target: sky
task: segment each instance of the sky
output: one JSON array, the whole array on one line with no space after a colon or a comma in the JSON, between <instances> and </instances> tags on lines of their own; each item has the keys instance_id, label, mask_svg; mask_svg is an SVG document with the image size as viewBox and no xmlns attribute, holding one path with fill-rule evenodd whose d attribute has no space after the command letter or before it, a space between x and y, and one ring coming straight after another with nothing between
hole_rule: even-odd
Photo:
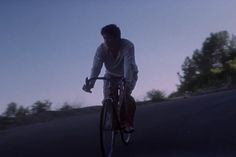
<instances>
[{"instance_id":1,"label":"sky","mask_svg":"<svg viewBox=\"0 0 236 157\"><path fill-rule=\"evenodd\" d=\"M122 34L122 38L128 39L134 43L136 60L139 70L139 79L133 94L136 100L143 100L147 92L153 89L163 90L168 94L176 90L176 85L180 83L176 72L181 72L181 66L187 56L191 56L195 49L200 49L204 40L213 32L217 32L226 30L231 34L236 34L236 22L235 18L236 12L236 0L230 0L132 0L60 0L0 0L0 113L4 111L7 105L11 102L15 102L19 105L30 106L38 100L50 100L53 104L52 108L57 109L61 107L64 102L83 107L87 106L100 105L103 97L102 90L103 82L97 82L92 94L86 93L81 90L84 83L85 78L90 75L94 54L97 48L103 41L100 30L104 25L114 23L120 27ZM104 67L100 75L104 75Z\"/></svg>"}]
</instances>

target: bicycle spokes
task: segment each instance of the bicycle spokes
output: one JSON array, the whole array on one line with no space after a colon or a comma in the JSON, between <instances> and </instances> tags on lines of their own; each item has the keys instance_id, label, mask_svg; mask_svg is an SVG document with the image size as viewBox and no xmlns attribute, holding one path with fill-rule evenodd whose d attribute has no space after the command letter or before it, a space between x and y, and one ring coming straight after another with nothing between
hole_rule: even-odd
<instances>
[{"instance_id":1,"label":"bicycle spokes","mask_svg":"<svg viewBox=\"0 0 236 157\"><path fill-rule=\"evenodd\" d=\"M102 153L103 153L104 157L110 157L113 151L114 141L115 137L115 132L112 125L112 112L110 112L108 104L103 106L100 119L101 120L100 125L100 133Z\"/></svg>"}]
</instances>

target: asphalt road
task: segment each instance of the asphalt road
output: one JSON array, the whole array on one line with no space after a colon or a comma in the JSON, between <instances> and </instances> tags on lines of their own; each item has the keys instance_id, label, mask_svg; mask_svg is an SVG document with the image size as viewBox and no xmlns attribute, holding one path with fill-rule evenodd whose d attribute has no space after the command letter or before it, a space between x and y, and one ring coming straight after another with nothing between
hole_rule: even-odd
<instances>
[{"instance_id":1,"label":"asphalt road","mask_svg":"<svg viewBox=\"0 0 236 157\"><path fill-rule=\"evenodd\" d=\"M197 96L185 99L174 100L161 103L156 103L139 106L137 108L135 123L136 129L131 143L127 147L122 143L119 136L115 146L114 157L204 157L236 157L236 90L232 90L201 96ZM99 113L90 114L60 119L48 122L14 128L3 131L0 131L0 157L100 157L101 155L99 144Z\"/></svg>"}]
</instances>

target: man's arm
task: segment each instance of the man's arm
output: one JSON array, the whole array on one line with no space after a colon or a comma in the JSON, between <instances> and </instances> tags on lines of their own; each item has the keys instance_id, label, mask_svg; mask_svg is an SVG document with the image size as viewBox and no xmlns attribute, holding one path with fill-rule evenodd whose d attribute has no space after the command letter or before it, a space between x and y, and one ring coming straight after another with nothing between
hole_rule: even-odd
<instances>
[{"instance_id":1,"label":"man's arm","mask_svg":"<svg viewBox=\"0 0 236 157\"><path fill-rule=\"evenodd\" d=\"M101 71L103 64L104 60L102 55L102 51L103 51L100 45L99 47L98 47L93 60L93 63L91 71L90 78L97 77L98 77ZM93 88L95 83L95 80L90 82L91 88Z\"/></svg>"},{"instance_id":2,"label":"man's arm","mask_svg":"<svg viewBox=\"0 0 236 157\"><path fill-rule=\"evenodd\" d=\"M135 86L136 85L138 70L137 66L135 62L134 45L132 44L127 48L124 58L124 76L126 80L127 84L127 86L129 93L131 93Z\"/></svg>"}]
</instances>

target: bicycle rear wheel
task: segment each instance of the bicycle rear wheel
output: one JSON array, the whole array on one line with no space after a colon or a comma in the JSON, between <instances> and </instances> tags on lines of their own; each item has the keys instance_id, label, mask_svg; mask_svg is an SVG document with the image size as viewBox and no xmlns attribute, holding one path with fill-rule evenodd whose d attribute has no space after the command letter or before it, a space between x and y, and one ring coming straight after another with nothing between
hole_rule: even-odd
<instances>
[{"instance_id":1,"label":"bicycle rear wheel","mask_svg":"<svg viewBox=\"0 0 236 157\"><path fill-rule=\"evenodd\" d=\"M111 157L112 155L115 139L115 129L114 131L112 120L113 122L113 111L111 101L107 100L103 105L100 116L100 144L103 156L106 157Z\"/></svg>"}]
</instances>

